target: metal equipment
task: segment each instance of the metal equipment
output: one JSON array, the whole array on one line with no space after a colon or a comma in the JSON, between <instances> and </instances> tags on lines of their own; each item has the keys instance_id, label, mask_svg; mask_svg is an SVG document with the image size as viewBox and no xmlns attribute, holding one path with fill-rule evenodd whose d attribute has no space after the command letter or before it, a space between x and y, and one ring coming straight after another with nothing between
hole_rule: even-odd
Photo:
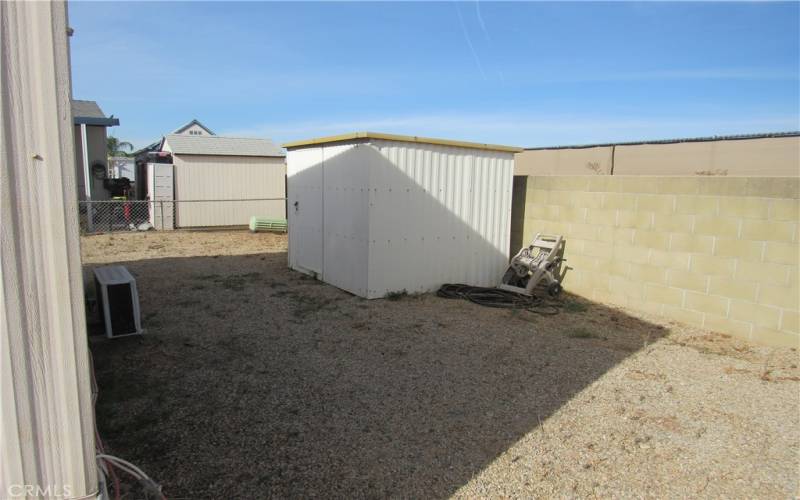
<instances>
[{"instance_id":1,"label":"metal equipment","mask_svg":"<svg viewBox=\"0 0 800 500\"><path fill-rule=\"evenodd\" d=\"M140 322L140 312L138 292L135 279L123 265L99 267L94 270L96 292L100 319L104 323L106 336L110 339L129 335L139 335L143 333Z\"/></svg>"},{"instance_id":2,"label":"metal equipment","mask_svg":"<svg viewBox=\"0 0 800 500\"><path fill-rule=\"evenodd\" d=\"M548 294L552 297L559 295L562 289L561 284L563 277L561 269L564 258L565 241L561 235L549 235L537 233L530 245L521 249L511 261L502 279L499 289L532 296L535 288L540 285L545 286Z\"/></svg>"}]
</instances>

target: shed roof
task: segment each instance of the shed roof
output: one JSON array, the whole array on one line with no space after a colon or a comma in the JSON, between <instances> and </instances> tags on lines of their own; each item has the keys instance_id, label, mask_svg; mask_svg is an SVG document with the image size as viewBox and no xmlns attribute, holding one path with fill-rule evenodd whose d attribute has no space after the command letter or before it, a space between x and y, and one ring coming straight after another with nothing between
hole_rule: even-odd
<instances>
[{"instance_id":1,"label":"shed roof","mask_svg":"<svg viewBox=\"0 0 800 500\"><path fill-rule=\"evenodd\" d=\"M83 100L72 100L71 104L71 108L74 124L81 124L103 126L112 126L119 125L119 119L112 117L107 117L95 101Z\"/></svg>"},{"instance_id":2,"label":"shed roof","mask_svg":"<svg viewBox=\"0 0 800 500\"><path fill-rule=\"evenodd\" d=\"M211 155L234 156L249 156L282 157L286 154L269 139L224 137L218 136L195 136L179 134L166 135L161 149L168 145L168 150L176 154Z\"/></svg>"},{"instance_id":3,"label":"shed roof","mask_svg":"<svg viewBox=\"0 0 800 500\"><path fill-rule=\"evenodd\" d=\"M347 141L357 139L379 139L393 141L422 143L429 144L451 146L484 150L510 152L519 152L524 149L518 147L489 144L443 139L401 135L373 132L355 132L353 133L302 140L285 143L282 146L288 149L327 143Z\"/></svg>"}]
</instances>

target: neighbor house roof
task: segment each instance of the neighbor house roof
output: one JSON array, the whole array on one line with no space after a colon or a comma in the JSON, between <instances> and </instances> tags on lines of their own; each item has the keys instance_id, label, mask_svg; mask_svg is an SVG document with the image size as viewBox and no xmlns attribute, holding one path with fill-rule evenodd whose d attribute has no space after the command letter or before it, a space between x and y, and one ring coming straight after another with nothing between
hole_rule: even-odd
<instances>
[{"instance_id":1,"label":"neighbor house roof","mask_svg":"<svg viewBox=\"0 0 800 500\"><path fill-rule=\"evenodd\" d=\"M194 136L179 134L172 134L165 136L161 149L170 151L175 154L212 155L239 156L251 156L282 157L286 154L269 139L241 138L214 136Z\"/></svg>"},{"instance_id":2,"label":"neighbor house roof","mask_svg":"<svg viewBox=\"0 0 800 500\"><path fill-rule=\"evenodd\" d=\"M97 103L98 102L85 100L72 100L71 108L74 124L82 124L98 126L118 126L120 121L112 116L107 118Z\"/></svg>"},{"instance_id":3,"label":"neighbor house roof","mask_svg":"<svg viewBox=\"0 0 800 500\"><path fill-rule=\"evenodd\" d=\"M770 138L795 137L800 136L800 131L790 131L786 132L780 132L751 134L729 135L671 139L666 139L643 141L618 142L614 143L604 143L569 145L537 147L524 148L529 151L540 150L577 149L583 149L601 147L621 146L652 145L683 143L699 142L720 141L746 140Z\"/></svg>"},{"instance_id":4,"label":"neighbor house roof","mask_svg":"<svg viewBox=\"0 0 800 500\"><path fill-rule=\"evenodd\" d=\"M494 151L515 152L519 152L524 149L518 147L490 144L460 141L444 139L400 135L374 132L357 132L353 133L295 141L283 144L283 147L288 149L306 146L359 139L378 139L394 141L422 143L429 144L451 146Z\"/></svg>"},{"instance_id":5,"label":"neighbor house roof","mask_svg":"<svg viewBox=\"0 0 800 500\"><path fill-rule=\"evenodd\" d=\"M217 135L203 124L196 119L194 119L182 126L172 132L174 134L179 134L183 132L192 126L196 125L200 127L205 130L208 134L213 135Z\"/></svg>"},{"instance_id":6,"label":"neighbor house roof","mask_svg":"<svg viewBox=\"0 0 800 500\"><path fill-rule=\"evenodd\" d=\"M181 134L189 128L196 125L202 128L210 135L217 135L198 120L194 119L175 130L171 134ZM146 152L151 152L159 150L163 141L163 136L162 138L132 153L134 157Z\"/></svg>"}]
</instances>

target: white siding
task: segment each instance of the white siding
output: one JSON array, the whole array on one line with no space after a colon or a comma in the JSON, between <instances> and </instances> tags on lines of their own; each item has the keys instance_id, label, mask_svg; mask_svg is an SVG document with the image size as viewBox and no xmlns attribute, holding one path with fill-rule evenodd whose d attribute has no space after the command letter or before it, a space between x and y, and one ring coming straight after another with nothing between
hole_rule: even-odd
<instances>
[{"instance_id":1,"label":"white siding","mask_svg":"<svg viewBox=\"0 0 800 500\"><path fill-rule=\"evenodd\" d=\"M199 227L247 225L251 216L255 215L276 218L286 218L285 200L261 201L234 201L180 202L184 200L241 200L285 197L285 164L283 158L233 156L177 155L173 156L175 172L176 226L181 227Z\"/></svg>"},{"instance_id":2,"label":"white siding","mask_svg":"<svg viewBox=\"0 0 800 500\"><path fill-rule=\"evenodd\" d=\"M497 284L508 262L513 170L513 153L469 148L383 140L373 140L355 145L351 142L313 146L288 151L290 207L295 197L301 200L300 210L314 208L313 197L322 196L322 214L319 218L324 238L320 242L303 236L309 228L299 228L290 217L290 265L303 268L303 255L313 251L323 253L323 267L319 273L324 281L367 298L381 297L392 291L424 292L434 290L444 283L455 282L486 286ZM321 190L296 189L294 184L311 178L309 174L295 175L313 168L325 187ZM293 163L311 158L316 158L300 169Z\"/></svg>"},{"instance_id":3,"label":"white siding","mask_svg":"<svg viewBox=\"0 0 800 500\"><path fill-rule=\"evenodd\" d=\"M193 124L185 130L179 133L186 135L200 135L205 136L210 135L204 128L196 124Z\"/></svg>"},{"instance_id":4,"label":"white siding","mask_svg":"<svg viewBox=\"0 0 800 500\"><path fill-rule=\"evenodd\" d=\"M27 498L18 486L29 485L51 493L37 498L61 495L82 499L97 496L97 473L94 455L93 419L78 232L78 217L70 93L69 53L67 41L66 4L57 2L0 2L0 86L3 90L0 105L0 329L0 495L4 498Z\"/></svg>"}]
</instances>

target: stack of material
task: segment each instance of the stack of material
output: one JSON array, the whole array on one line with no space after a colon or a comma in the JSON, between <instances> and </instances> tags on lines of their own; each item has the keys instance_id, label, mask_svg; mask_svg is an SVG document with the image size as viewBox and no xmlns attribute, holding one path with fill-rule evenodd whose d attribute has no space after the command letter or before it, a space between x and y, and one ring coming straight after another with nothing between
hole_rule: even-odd
<instances>
[{"instance_id":1,"label":"stack of material","mask_svg":"<svg viewBox=\"0 0 800 500\"><path fill-rule=\"evenodd\" d=\"M287 232L287 219L274 219L256 216L252 216L250 220L249 227L250 231L255 232L262 231L283 232Z\"/></svg>"}]
</instances>

